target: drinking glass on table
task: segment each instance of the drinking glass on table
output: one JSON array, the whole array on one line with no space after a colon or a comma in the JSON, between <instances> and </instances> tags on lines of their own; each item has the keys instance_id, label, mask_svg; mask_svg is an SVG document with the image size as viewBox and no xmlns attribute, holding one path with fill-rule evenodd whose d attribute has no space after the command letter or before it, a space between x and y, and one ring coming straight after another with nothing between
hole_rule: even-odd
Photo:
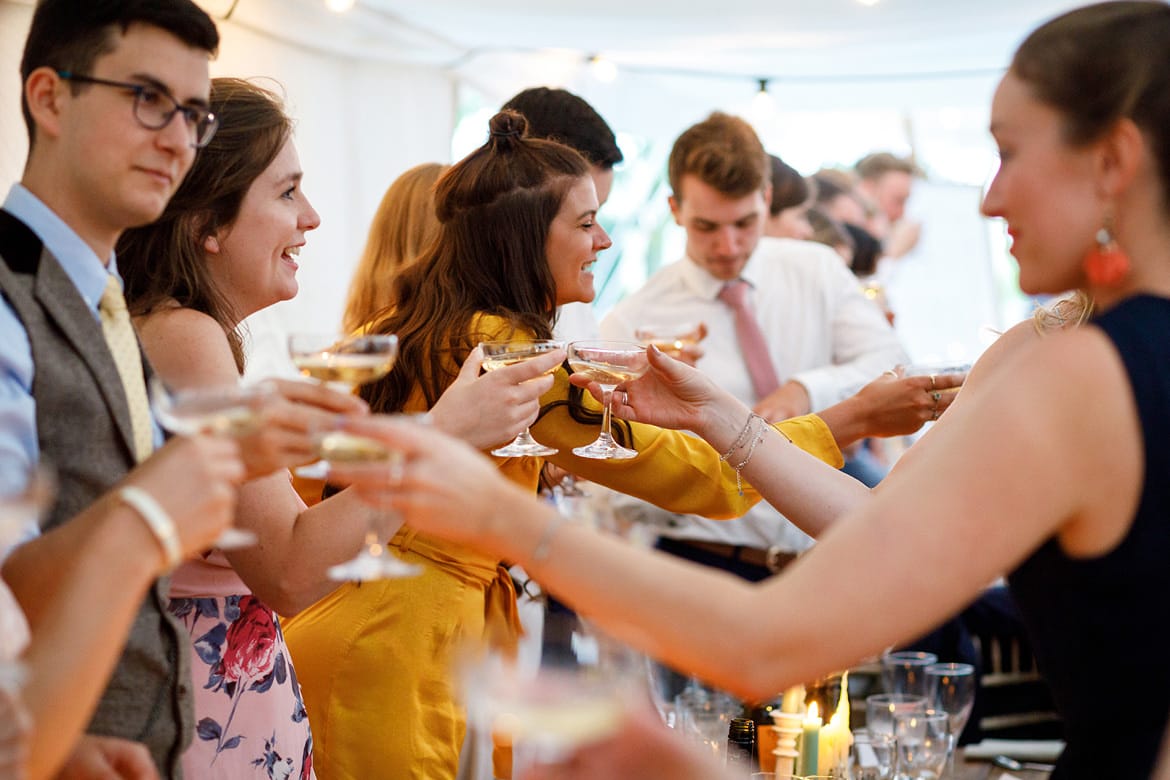
<instances>
[{"instance_id":1,"label":"drinking glass on table","mask_svg":"<svg viewBox=\"0 0 1170 780\"><path fill-rule=\"evenodd\" d=\"M201 388L170 392L158 376L152 376L149 385L149 394L152 412L161 427L176 435L207 434L229 436L238 438L257 432L263 423L264 407L278 398L278 394L271 384L261 382L257 384ZM253 532L232 527L223 530L214 545L221 550L239 549L255 545L259 541Z\"/></svg>"},{"instance_id":2,"label":"drinking glass on table","mask_svg":"<svg viewBox=\"0 0 1170 780\"><path fill-rule=\"evenodd\" d=\"M629 459L637 456L637 451L620 445L613 439L611 431L611 400L614 389L619 384L639 378L650 369L645 346L632 342L601 340L587 340L570 342L568 349L568 359L573 372L582 374L599 384L603 392L603 412L602 429L597 439L588 445L572 449L573 453L581 457L595 459Z\"/></svg>"},{"instance_id":3,"label":"drinking glass on table","mask_svg":"<svg viewBox=\"0 0 1170 780\"><path fill-rule=\"evenodd\" d=\"M921 712L904 713L895 715L895 733L897 756L897 780L939 780L943 775L952 750L953 740L949 730L948 715L944 712L928 709Z\"/></svg>"},{"instance_id":4,"label":"drinking glass on table","mask_svg":"<svg viewBox=\"0 0 1170 780\"><path fill-rule=\"evenodd\" d=\"M925 671L927 667L938 662L938 657L932 653L917 651L886 651L881 658L881 667L883 684L885 692L924 696L928 694L928 683Z\"/></svg>"},{"instance_id":5,"label":"drinking glass on table","mask_svg":"<svg viewBox=\"0 0 1170 780\"><path fill-rule=\"evenodd\" d=\"M394 335L342 335L315 333L295 333L288 338L289 356L301 374L323 384L331 385L344 392L352 393L356 387L381 379L393 368L398 353L398 338ZM328 473L327 461L341 461L381 460L387 456L383 447L367 438L339 431L325 433L320 439L319 446L323 460L297 469L296 475L312 479L324 479Z\"/></svg>"},{"instance_id":6,"label":"drinking glass on table","mask_svg":"<svg viewBox=\"0 0 1170 780\"><path fill-rule=\"evenodd\" d=\"M875 694L866 697L866 723L867 729L871 736L881 734L892 735L894 731L894 720L897 715L909 713L921 713L927 709L927 697L904 694Z\"/></svg>"},{"instance_id":7,"label":"drinking glass on table","mask_svg":"<svg viewBox=\"0 0 1170 780\"><path fill-rule=\"evenodd\" d=\"M564 347L564 342L553 340L523 340L519 341L491 341L479 343L483 353L482 365L485 370L490 371L537 357L547 352ZM506 446L492 450L490 454L500 457L546 456L556 454L559 450L539 443L532 438L529 428L527 427Z\"/></svg>"},{"instance_id":8,"label":"drinking glass on table","mask_svg":"<svg viewBox=\"0 0 1170 780\"><path fill-rule=\"evenodd\" d=\"M853 732L853 742L850 748L850 771L852 780L889 780L893 774L895 762L895 750L896 740L892 733L872 733L867 729L861 729Z\"/></svg>"},{"instance_id":9,"label":"drinking glass on table","mask_svg":"<svg viewBox=\"0 0 1170 780\"><path fill-rule=\"evenodd\" d=\"M974 665L962 663L936 663L927 667L925 673L928 683L928 697L931 707L948 714L950 731L957 741L967 723L972 711L976 692L976 678Z\"/></svg>"}]
</instances>

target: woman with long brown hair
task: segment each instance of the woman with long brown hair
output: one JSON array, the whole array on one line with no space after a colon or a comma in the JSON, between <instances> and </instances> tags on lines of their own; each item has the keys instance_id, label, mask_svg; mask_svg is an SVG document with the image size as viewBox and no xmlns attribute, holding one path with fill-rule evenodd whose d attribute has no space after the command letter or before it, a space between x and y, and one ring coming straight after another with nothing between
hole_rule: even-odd
<instances>
[{"instance_id":1,"label":"woman with long brown hair","mask_svg":"<svg viewBox=\"0 0 1170 780\"><path fill-rule=\"evenodd\" d=\"M434 192L440 234L418 260L401 270L394 281L395 308L373 325L373 332L396 333L401 344L395 371L361 391L375 412L422 411L434 405L480 341L550 339L557 305L594 298L592 265L611 241L596 220L598 201L586 161L573 150L554 142L526 137L524 117L506 110L492 118L489 141L443 175ZM461 638L516 631L515 592L501 559L406 530L389 542L399 556L424 568L420 577L344 586L285 624L313 720L321 773L333 777L454 778L465 722L452 692L449 671L452 650ZM679 511L726 517L740 515L757 497L737 492L735 474L709 445L680 433L634 424L622 432L641 454L633 460L610 462L577 458L570 451L596 437L598 416L559 369L553 389L543 396L541 416L532 429L536 438L561 450L548 459L578 475ZM839 466L839 452L824 421L811 416L780 424L787 437ZM535 493L543 458L497 459L501 473L530 493Z\"/></svg>"},{"instance_id":2,"label":"woman with long brown hair","mask_svg":"<svg viewBox=\"0 0 1170 780\"><path fill-rule=\"evenodd\" d=\"M264 410L265 422L243 449L252 479L239 489L236 524L258 536L255 547L210 553L179 568L172 579L170 610L189 627L198 731L183 760L185 777L253 776L261 766L271 771L277 763L297 778L312 775L312 738L277 613L290 616L338 586L326 574L328 566L347 560L360 548L371 509L348 490L307 509L290 485L286 467L315 458L309 432L335 426L338 413L363 411L362 401L309 383L281 382L282 400ZM174 389L235 387L244 368L244 348L238 326L245 317L297 293L297 260L307 235L321 221L301 188L302 173L292 137L292 124L278 95L242 79L220 78L212 82L211 107L223 123L157 222L126 232L117 249L129 304L147 354L160 377ZM549 362L478 379L468 370L435 412L436 426L465 433L478 446L490 445L516 432L536 415L536 399L551 381L533 378L556 363Z\"/></svg>"}]
</instances>

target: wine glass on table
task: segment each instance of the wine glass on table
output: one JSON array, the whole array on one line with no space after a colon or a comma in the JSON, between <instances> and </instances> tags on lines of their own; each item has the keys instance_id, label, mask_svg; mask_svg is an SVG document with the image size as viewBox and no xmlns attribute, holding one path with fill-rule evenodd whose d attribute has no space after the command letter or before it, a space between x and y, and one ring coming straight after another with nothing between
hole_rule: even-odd
<instances>
[{"instance_id":1,"label":"wine glass on table","mask_svg":"<svg viewBox=\"0 0 1170 780\"><path fill-rule=\"evenodd\" d=\"M613 391L618 384L639 378L650 369L645 346L633 342L602 340L573 341L568 348L568 359L573 372L582 374L600 385L603 392L603 412L602 429L597 439L588 445L574 448L573 453L580 457L595 459L629 459L637 456L637 451L620 445L613 439L611 431L611 401Z\"/></svg>"},{"instance_id":2,"label":"wine glass on table","mask_svg":"<svg viewBox=\"0 0 1170 780\"><path fill-rule=\"evenodd\" d=\"M149 385L149 394L152 411L157 422L166 430L177 435L211 434L240 438L255 432L263 425L263 412L266 405L276 400L279 395L272 384L262 382L258 384L199 388L170 392L158 376L152 376ZM223 550L239 549L255 545L258 539L254 533L238 528L230 527L223 530L215 542L217 548Z\"/></svg>"},{"instance_id":3,"label":"wine glass on table","mask_svg":"<svg viewBox=\"0 0 1170 780\"><path fill-rule=\"evenodd\" d=\"M948 715L950 732L957 743L971 715L975 698L977 681L974 666L966 663L936 663L927 667L925 673L928 686L928 698L931 707Z\"/></svg>"},{"instance_id":4,"label":"wine glass on table","mask_svg":"<svg viewBox=\"0 0 1170 780\"><path fill-rule=\"evenodd\" d=\"M482 367L488 371L495 370L534 358L549 351L564 348L564 342L553 340L520 340L516 341L489 341L479 343L483 354ZM529 428L527 426L512 442L505 446L492 450L491 454L498 457L512 457L545 456L556 454L559 450L542 444L532 438Z\"/></svg>"}]
</instances>

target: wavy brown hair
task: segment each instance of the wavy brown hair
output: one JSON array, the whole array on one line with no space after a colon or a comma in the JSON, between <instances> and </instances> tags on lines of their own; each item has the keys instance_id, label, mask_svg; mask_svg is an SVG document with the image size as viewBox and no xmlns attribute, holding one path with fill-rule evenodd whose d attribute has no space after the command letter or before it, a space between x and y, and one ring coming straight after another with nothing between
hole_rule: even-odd
<instances>
[{"instance_id":1,"label":"wavy brown hair","mask_svg":"<svg viewBox=\"0 0 1170 780\"><path fill-rule=\"evenodd\" d=\"M351 333L369 322L392 303L394 278L401 268L418 257L435 239L439 232L439 222L435 215L434 186L439 177L449 166L437 163L426 163L407 170L392 183L384 195L371 224L365 249L350 285L343 323L344 330Z\"/></svg>"},{"instance_id":2,"label":"wavy brown hair","mask_svg":"<svg viewBox=\"0 0 1170 780\"><path fill-rule=\"evenodd\" d=\"M292 133L292 120L286 115L281 98L271 91L239 78L217 78L212 81L210 105L222 122L208 146L200 150L191 169L157 222L123 232L116 249L119 270L124 279L127 304L133 316L147 315L176 301L180 306L207 313L224 328L239 372L244 368L243 343L237 328L241 318L212 279L206 263L204 241L222 228L231 226L238 216L243 199L252 184L272 163Z\"/></svg>"},{"instance_id":3,"label":"wavy brown hair","mask_svg":"<svg viewBox=\"0 0 1170 780\"><path fill-rule=\"evenodd\" d=\"M590 172L587 163L576 151L556 142L525 137L526 121L518 112L502 111L491 118L489 141L451 168L435 185L435 207L440 226L438 238L420 257L400 272L394 283L394 308L374 324L372 332L398 334L399 354L395 370L378 382L364 386L361 394L376 412L401 411L417 385L421 388L429 409L455 377L455 373L480 339L469 331L477 314L497 315L533 338L550 338L555 315L556 289L544 252L550 227L572 185Z\"/></svg>"}]
</instances>

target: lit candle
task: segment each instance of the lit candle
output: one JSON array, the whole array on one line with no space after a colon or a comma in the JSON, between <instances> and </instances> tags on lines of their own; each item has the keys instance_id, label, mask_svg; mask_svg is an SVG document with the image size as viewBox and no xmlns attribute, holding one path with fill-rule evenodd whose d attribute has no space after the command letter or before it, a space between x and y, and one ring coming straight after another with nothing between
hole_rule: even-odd
<instances>
[{"instance_id":1,"label":"lit candle","mask_svg":"<svg viewBox=\"0 0 1170 780\"><path fill-rule=\"evenodd\" d=\"M819 737L818 766L821 772L832 771L846 763L849 748L852 743L852 735L849 727L850 713L848 695L848 682L846 673L842 678L840 695L835 710L828 723L822 727Z\"/></svg>"},{"instance_id":2,"label":"lit candle","mask_svg":"<svg viewBox=\"0 0 1170 780\"><path fill-rule=\"evenodd\" d=\"M809 706L808 714L802 723L802 734L800 767L799 772L803 775L814 775L818 773L819 746L820 730L823 722L819 716L816 702L812 702Z\"/></svg>"}]
</instances>

